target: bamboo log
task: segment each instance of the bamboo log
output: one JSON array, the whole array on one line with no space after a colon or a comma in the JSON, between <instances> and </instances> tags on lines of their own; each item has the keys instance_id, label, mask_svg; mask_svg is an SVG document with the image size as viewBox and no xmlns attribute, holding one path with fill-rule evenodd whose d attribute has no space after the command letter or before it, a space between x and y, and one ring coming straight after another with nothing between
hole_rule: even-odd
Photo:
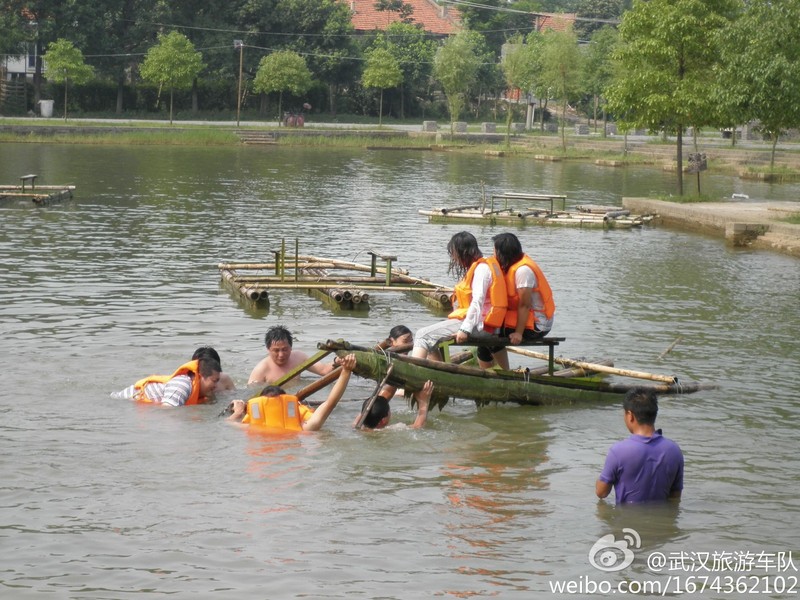
<instances>
[{"instance_id":1,"label":"bamboo log","mask_svg":"<svg viewBox=\"0 0 800 600\"><path fill-rule=\"evenodd\" d=\"M351 262L305 255L305 256L298 257L303 260L323 262L329 262L333 264L335 268L349 269L353 270L371 272L371 268L372 267ZM394 274L407 275L408 271L404 269L393 267L391 271ZM376 267L376 272L382 273L386 273L386 267Z\"/></svg>"},{"instance_id":2,"label":"bamboo log","mask_svg":"<svg viewBox=\"0 0 800 600\"><path fill-rule=\"evenodd\" d=\"M630 215L630 210L616 210L614 211L610 211L605 213L604 217L614 219L619 217L626 216Z\"/></svg>"},{"instance_id":3,"label":"bamboo log","mask_svg":"<svg viewBox=\"0 0 800 600\"><path fill-rule=\"evenodd\" d=\"M553 377L584 377L597 372L595 371L581 367L574 366L569 368L560 370L553 373ZM591 362L594 364L602 365L612 367L614 362L610 359L601 359ZM547 371L548 367L540 367L539 369L544 370L544 375Z\"/></svg>"},{"instance_id":4,"label":"bamboo log","mask_svg":"<svg viewBox=\"0 0 800 600\"><path fill-rule=\"evenodd\" d=\"M591 363L564 358L556 357L553 362L564 365L577 367L598 372L636 378L675 384L677 381L677 377L610 367L601 364ZM521 355L545 360L549 360L548 355L518 347L508 345L507 350Z\"/></svg>"},{"instance_id":5,"label":"bamboo log","mask_svg":"<svg viewBox=\"0 0 800 600\"><path fill-rule=\"evenodd\" d=\"M269 289L292 289L296 290L305 289L324 289L331 288L333 283L341 283L341 280L334 282L314 282L310 281L290 282L274 282L270 281L260 282L252 282L254 287L261 289L265 287ZM389 285L391 286L376 284L358 284L362 291L374 292L379 291L402 292L417 292L434 291L422 289L418 286L408 285Z\"/></svg>"},{"instance_id":6,"label":"bamboo log","mask_svg":"<svg viewBox=\"0 0 800 600\"><path fill-rule=\"evenodd\" d=\"M662 360L666 355L672 351L677 344L681 341L682 337L683 336L678 336L657 358L659 359L657 360Z\"/></svg>"},{"instance_id":7,"label":"bamboo log","mask_svg":"<svg viewBox=\"0 0 800 600\"><path fill-rule=\"evenodd\" d=\"M277 380L272 384L278 386L282 386L297 376L302 372L315 364L328 355L331 351L324 350L320 350L312 356Z\"/></svg>"},{"instance_id":8,"label":"bamboo log","mask_svg":"<svg viewBox=\"0 0 800 600\"><path fill-rule=\"evenodd\" d=\"M341 304L344 300L344 292L339 289L327 289L323 290L336 302Z\"/></svg>"},{"instance_id":9,"label":"bamboo log","mask_svg":"<svg viewBox=\"0 0 800 600\"><path fill-rule=\"evenodd\" d=\"M342 366L336 368L326 375L322 376L321 378L297 391L295 395L301 400L302 400L330 384L338 378L342 370Z\"/></svg>"}]
</instances>

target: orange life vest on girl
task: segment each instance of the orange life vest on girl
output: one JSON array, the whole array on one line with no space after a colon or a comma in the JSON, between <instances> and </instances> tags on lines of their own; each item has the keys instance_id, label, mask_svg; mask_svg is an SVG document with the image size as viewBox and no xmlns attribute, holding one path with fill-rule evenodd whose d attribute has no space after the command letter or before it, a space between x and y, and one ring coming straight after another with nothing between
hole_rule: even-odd
<instances>
[{"instance_id":1,"label":"orange life vest on girl","mask_svg":"<svg viewBox=\"0 0 800 600\"><path fill-rule=\"evenodd\" d=\"M448 315L448 318L464 320L472 299L472 282L475 270L479 264L487 264L492 271L492 282L488 291L491 308L484 318L483 322L485 327L497 328L503 325L508 304L508 299L505 280L498 262L493 256L489 258L480 258L473 262L464 278L454 287L454 293L458 307Z\"/></svg>"},{"instance_id":2,"label":"orange life vest on girl","mask_svg":"<svg viewBox=\"0 0 800 600\"><path fill-rule=\"evenodd\" d=\"M555 309L552 292L548 282L540 268L526 253L519 261L510 267L505 277L508 294L508 310L505 317L505 326L509 328L515 328L517 324L519 300L516 284L516 271L522 266L528 266L533 272L536 278L536 286L532 290L532 294L538 293L541 297L545 316L549 319L553 317ZM525 327L531 330L535 328L534 310L530 310Z\"/></svg>"},{"instance_id":3,"label":"orange life vest on girl","mask_svg":"<svg viewBox=\"0 0 800 600\"><path fill-rule=\"evenodd\" d=\"M298 431L302 431L304 423L314 411L302 404L296 396L290 395L269 396L258 396L247 401L247 413L241 423L268 428Z\"/></svg>"},{"instance_id":4,"label":"orange life vest on girl","mask_svg":"<svg viewBox=\"0 0 800 600\"><path fill-rule=\"evenodd\" d=\"M200 384L198 372L199 368L199 360L193 360L181 366L171 375L153 375L138 381L133 385L138 390L133 400L141 402L153 402L144 392L145 386L150 383L160 383L165 384L171 379L177 376L192 374L192 392L183 405L195 405L200 403Z\"/></svg>"}]
</instances>

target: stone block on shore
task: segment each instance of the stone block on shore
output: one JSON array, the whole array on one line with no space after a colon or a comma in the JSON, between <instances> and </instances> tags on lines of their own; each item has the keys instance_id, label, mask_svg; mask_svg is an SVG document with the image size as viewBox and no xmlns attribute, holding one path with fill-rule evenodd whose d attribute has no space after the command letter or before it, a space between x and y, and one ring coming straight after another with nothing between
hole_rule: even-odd
<instances>
[{"instance_id":1,"label":"stone block on shore","mask_svg":"<svg viewBox=\"0 0 800 600\"><path fill-rule=\"evenodd\" d=\"M422 131L427 132L435 132L438 130L437 123L436 121L423 121L422 127Z\"/></svg>"}]
</instances>

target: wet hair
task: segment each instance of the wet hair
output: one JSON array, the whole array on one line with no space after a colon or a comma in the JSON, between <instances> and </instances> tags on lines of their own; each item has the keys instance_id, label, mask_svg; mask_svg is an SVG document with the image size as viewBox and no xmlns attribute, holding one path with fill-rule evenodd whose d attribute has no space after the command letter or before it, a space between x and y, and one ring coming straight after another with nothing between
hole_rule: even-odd
<instances>
[{"instance_id":1,"label":"wet hair","mask_svg":"<svg viewBox=\"0 0 800 600\"><path fill-rule=\"evenodd\" d=\"M283 388L273 385L268 385L260 391L259 395L265 397L272 397L284 395L287 393Z\"/></svg>"},{"instance_id":2,"label":"wet hair","mask_svg":"<svg viewBox=\"0 0 800 600\"><path fill-rule=\"evenodd\" d=\"M293 346L293 337L290 331L285 327L281 325L277 325L269 328L265 336L265 345L268 350L273 342L283 341L287 342L290 348Z\"/></svg>"},{"instance_id":3,"label":"wet hair","mask_svg":"<svg viewBox=\"0 0 800 600\"><path fill-rule=\"evenodd\" d=\"M210 358L217 361L221 366L221 361L220 356L216 350L212 347L208 346L201 346L195 350L192 356L192 360L197 360L203 358Z\"/></svg>"},{"instance_id":4,"label":"wet hair","mask_svg":"<svg viewBox=\"0 0 800 600\"><path fill-rule=\"evenodd\" d=\"M514 233L502 233L493 237L494 247L497 259L502 271L506 274L510 267L519 261L524 255L520 241Z\"/></svg>"},{"instance_id":5,"label":"wet hair","mask_svg":"<svg viewBox=\"0 0 800 600\"><path fill-rule=\"evenodd\" d=\"M473 234L463 231L452 236L446 247L450 256L450 262L448 272L452 274L459 280L463 279L472 264L483 255L478 246L477 241Z\"/></svg>"},{"instance_id":6,"label":"wet hair","mask_svg":"<svg viewBox=\"0 0 800 600\"><path fill-rule=\"evenodd\" d=\"M380 421L388 416L390 411L389 400L382 396L378 396L375 400L369 412L363 422L363 426L367 428L374 429L380 422ZM364 401L362 408L362 413L366 409L369 399Z\"/></svg>"},{"instance_id":7,"label":"wet hair","mask_svg":"<svg viewBox=\"0 0 800 600\"><path fill-rule=\"evenodd\" d=\"M412 332L409 328L404 325L395 325L390 331L388 337L396 340L404 335L408 334L412 334Z\"/></svg>"},{"instance_id":8,"label":"wet hair","mask_svg":"<svg viewBox=\"0 0 800 600\"><path fill-rule=\"evenodd\" d=\"M215 373L221 373L222 369L220 363L215 359L208 357L202 357L198 359L198 374L202 377L207 377L211 376Z\"/></svg>"},{"instance_id":9,"label":"wet hair","mask_svg":"<svg viewBox=\"0 0 800 600\"><path fill-rule=\"evenodd\" d=\"M642 425L654 425L657 416L658 410L657 396L652 389L639 387L628 391L623 401L623 407L625 411L630 411L633 415L638 423Z\"/></svg>"}]
</instances>

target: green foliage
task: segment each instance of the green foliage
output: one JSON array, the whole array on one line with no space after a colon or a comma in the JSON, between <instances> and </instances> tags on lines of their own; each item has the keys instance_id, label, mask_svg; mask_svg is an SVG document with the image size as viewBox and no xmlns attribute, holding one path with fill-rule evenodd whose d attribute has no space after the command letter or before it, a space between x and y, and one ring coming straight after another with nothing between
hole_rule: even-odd
<instances>
[{"instance_id":1,"label":"green foliage","mask_svg":"<svg viewBox=\"0 0 800 600\"><path fill-rule=\"evenodd\" d=\"M579 0L577 4L576 15L581 18L588 19L597 19L597 21L591 20L576 20L574 27L575 32L579 39L584 40L589 40L599 30L605 27L609 27L610 23L604 23L603 20L612 21L618 21L621 17L623 13L623 4L622 0Z\"/></svg>"},{"instance_id":2,"label":"green foliage","mask_svg":"<svg viewBox=\"0 0 800 600\"><path fill-rule=\"evenodd\" d=\"M313 80L304 58L295 52L284 50L275 52L266 56L261 59L257 73L253 83L253 88L257 93L268 93L279 92L278 116L282 110L282 98L284 92L289 92L295 95L301 95L310 89L313 84Z\"/></svg>"},{"instance_id":3,"label":"green foliage","mask_svg":"<svg viewBox=\"0 0 800 600\"><path fill-rule=\"evenodd\" d=\"M777 1L753 0L747 4L742 15L727 29L721 32L722 59L718 67L719 81L716 99L727 111L729 124L741 123L753 119L760 120L762 130L773 142L771 167L774 163L775 145L781 133L787 129L800 126L800 13L800 0Z\"/></svg>"},{"instance_id":4,"label":"green foliage","mask_svg":"<svg viewBox=\"0 0 800 600\"><path fill-rule=\"evenodd\" d=\"M577 38L572 31L562 32L548 31L542 36L541 59L541 75L542 85L548 89L550 95L561 101L562 123L562 150L566 151L566 114L568 103L573 100L577 99L582 91L583 57L578 47Z\"/></svg>"},{"instance_id":5,"label":"green foliage","mask_svg":"<svg viewBox=\"0 0 800 600\"><path fill-rule=\"evenodd\" d=\"M480 60L476 53L476 40L466 32L461 32L455 36L448 38L436 53L433 71L434 76L440 83L447 98L450 112L451 123L457 120L466 102L466 94L471 86L475 84L480 64Z\"/></svg>"},{"instance_id":6,"label":"green foliage","mask_svg":"<svg viewBox=\"0 0 800 600\"><path fill-rule=\"evenodd\" d=\"M365 87L370 88L377 88L381 90L379 114L379 125L382 124L383 90L398 86L403 80L403 74L396 59L388 49L380 47L376 47L368 54L366 66L362 76L362 82Z\"/></svg>"},{"instance_id":7,"label":"green foliage","mask_svg":"<svg viewBox=\"0 0 800 600\"><path fill-rule=\"evenodd\" d=\"M85 64L83 54L80 49L76 48L71 41L64 39L59 39L48 45L46 57L48 79L56 83L64 83L64 119L67 120L68 92L68 85L70 81L77 84L88 82L93 76L93 69Z\"/></svg>"},{"instance_id":8,"label":"green foliage","mask_svg":"<svg viewBox=\"0 0 800 600\"><path fill-rule=\"evenodd\" d=\"M636 0L632 10L624 15L620 28L621 42L615 55L620 65L614 82L607 90L608 105L620 120L621 128L645 127L652 131L661 131L677 134L678 176L678 193L683 194L682 155L682 132L688 126L700 127L714 123L717 115L713 91L714 66L718 61L719 49L717 32L725 27L733 13L733 0Z\"/></svg>"},{"instance_id":9,"label":"green foliage","mask_svg":"<svg viewBox=\"0 0 800 600\"><path fill-rule=\"evenodd\" d=\"M140 68L140 75L146 81L173 89L186 89L190 87L195 79L204 67L201 53L196 51L191 42L182 34L175 30L165 35L159 35L157 44L149 49Z\"/></svg>"},{"instance_id":10,"label":"green foliage","mask_svg":"<svg viewBox=\"0 0 800 600\"><path fill-rule=\"evenodd\" d=\"M506 86L508 91L518 88L524 94L532 91L539 69L538 57L532 51L531 46L524 44L522 38L518 36L505 46L501 62L501 67L505 80ZM510 130L513 119L513 107L509 98L506 122L506 146L510 146Z\"/></svg>"}]
</instances>

